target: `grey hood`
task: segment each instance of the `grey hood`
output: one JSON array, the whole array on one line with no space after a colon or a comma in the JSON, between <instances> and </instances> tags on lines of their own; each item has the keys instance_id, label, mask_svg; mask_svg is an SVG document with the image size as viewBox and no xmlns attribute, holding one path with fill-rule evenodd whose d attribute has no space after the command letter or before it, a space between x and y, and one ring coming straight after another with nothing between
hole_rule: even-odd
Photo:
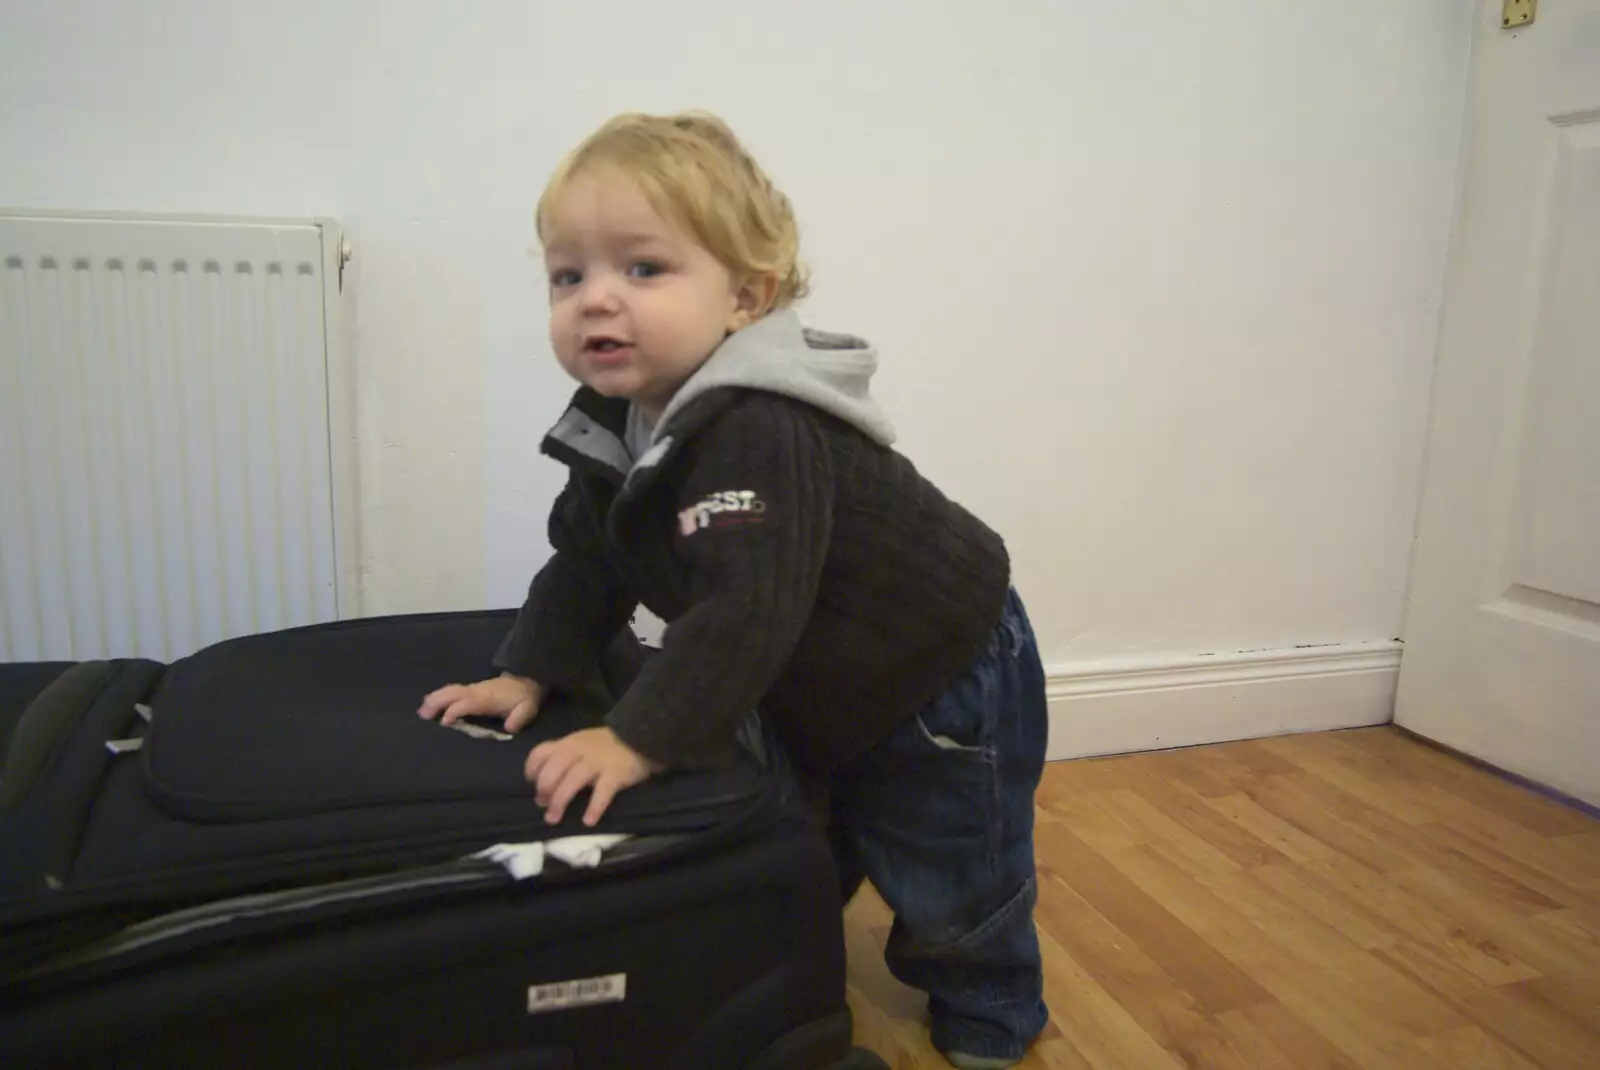
<instances>
[{"instance_id":1,"label":"grey hood","mask_svg":"<svg viewBox=\"0 0 1600 1070\"><path fill-rule=\"evenodd\" d=\"M811 405L848 422L881 445L890 445L896 437L888 416L869 395L869 381L877 366L877 352L862 338L803 327L792 308L771 313L728 337L672 398L655 427L652 439L658 441L667 433L676 414L697 397L719 388L745 388L783 395Z\"/></svg>"}]
</instances>

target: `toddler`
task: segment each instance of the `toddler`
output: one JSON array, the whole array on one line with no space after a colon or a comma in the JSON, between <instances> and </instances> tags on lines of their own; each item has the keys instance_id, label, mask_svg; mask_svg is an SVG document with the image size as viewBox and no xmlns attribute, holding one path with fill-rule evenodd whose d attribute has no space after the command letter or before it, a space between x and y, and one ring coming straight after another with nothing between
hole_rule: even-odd
<instances>
[{"instance_id":1,"label":"toddler","mask_svg":"<svg viewBox=\"0 0 1600 1070\"><path fill-rule=\"evenodd\" d=\"M806 293L792 206L717 118L623 115L603 126L561 163L540 200L536 218L548 275L551 347L564 370L581 385L541 448L571 470L548 523L553 550L494 661L502 676L429 694L418 712L425 717L503 716L510 732L527 725L550 690L578 685L641 603L669 623L662 646L601 726L539 745L528 757L527 776L552 823L587 789L586 823L593 824L620 792L665 769L714 764L730 755L738 722L754 707L764 711L800 773L824 795L845 895L869 878L896 915L885 958L897 978L928 993L933 1044L958 1068L1004 1068L1019 1060L1047 1022L1034 906L1033 803L1047 743L1044 683L1038 652L1001 539L892 450L892 426L867 389L878 357L863 339L803 327L792 306Z\"/></svg>"}]
</instances>

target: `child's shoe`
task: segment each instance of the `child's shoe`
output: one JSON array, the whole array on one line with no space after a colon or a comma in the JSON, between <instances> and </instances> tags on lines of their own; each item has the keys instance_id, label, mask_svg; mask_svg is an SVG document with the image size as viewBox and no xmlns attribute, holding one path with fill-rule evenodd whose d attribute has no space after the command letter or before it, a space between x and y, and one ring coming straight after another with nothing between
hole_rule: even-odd
<instances>
[{"instance_id":1,"label":"child's shoe","mask_svg":"<svg viewBox=\"0 0 1600 1070\"><path fill-rule=\"evenodd\" d=\"M984 1056L970 1055L958 1052L943 1052L944 1058L959 1070L1005 1070L1018 1064L1021 1059L999 1056Z\"/></svg>"}]
</instances>

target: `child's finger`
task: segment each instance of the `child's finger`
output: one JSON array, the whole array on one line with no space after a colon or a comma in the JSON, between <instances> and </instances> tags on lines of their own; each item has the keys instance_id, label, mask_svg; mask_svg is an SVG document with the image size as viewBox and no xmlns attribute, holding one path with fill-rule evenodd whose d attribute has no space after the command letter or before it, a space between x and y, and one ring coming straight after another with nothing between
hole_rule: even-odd
<instances>
[{"instance_id":1,"label":"child's finger","mask_svg":"<svg viewBox=\"0 0 1600 1070\"><path fill-rule=\"evenodd\" d=\"M536 712L533 702L524 698L511 712L506 719L504 727L506 732L515 734L534 719Z\"/></svg>"},{"instance_id":2,"label":"child's finger","mask_svg":"<svg viewBox=\"0 0 1600 1070\"><path fill-rule=\"evenodd\" d=\"M553 742L545 742L534 747L526 760L524 773L526 781L536 784L538 776L552 749Z\"/></svg>"},{"instance_id":3,"label":"child's finger","mask_svg":"<svg viewBox=\"0 0 1600 1070\"><path fill-rule=\"evenodd\" d=\"M602 775L595 782L591 800L582 822L587 826L592 827L600 820L617 794L618 782L614 776Z\"/></svg>"},{"instance_id":4,"label":"child's finger","mask_svg":"<svg viewBox=\"0 0 1600 1070\"><path fill-rule=\"evenodd\" d=\"M452 684L435 690L426 696L418 710L418 714L425 719L431 719L437 715L460 695L463 689L460 684Z\"/></svg>"},{"instance_id":5,"label":"child's finger","mask_svg":"<svg viewBox=\"0 0 1600 1070\"><path fill-rule=\"evenodd\" d=\"M562 779L555 789L546 813L546 821L550 824L559 823L572 799L595 779L595 771L587 765L574 765Z\"/></svg>"},{"instance_id":6,"label":"child's finger","mask_svg":"<svg viewBox=\"0 0 1600 1070\"><path fill-rule=\"evenodd\" d=\"M577 752L569 747L554 749L538 774L536 786L537 797L542 800L552 798L557 788L570 770L577 764L579 756Z\"/></svg>"},{"instance_id":7,"label":"child's finger","mask_svg":"<svg viewBox=\"0 0 1600 1070\"><path fill-rule=\"evenodd\" d=\"M440 720L442 724L448 726L464 718L485 712L487 703L483 697L473 693L469 690L463 689L464 693L448 706Z\"/></svg>"}]
</instances>

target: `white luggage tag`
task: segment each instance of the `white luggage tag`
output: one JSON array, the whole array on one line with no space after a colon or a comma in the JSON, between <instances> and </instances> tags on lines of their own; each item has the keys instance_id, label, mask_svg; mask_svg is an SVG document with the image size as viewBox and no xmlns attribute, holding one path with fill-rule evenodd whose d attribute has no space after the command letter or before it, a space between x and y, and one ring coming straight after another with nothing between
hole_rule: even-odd
<instances>
[{"instance_id":1,"label":"white luggage tag","mask_svg":"<svg viewBox=\"0 0 1600 1070\"><path fill-rule=\"evenodd\" d=\"M135 737L113 740L108 740L105 745L110 754L117 755L135 752L141 749L144 741L143 737ZM135 703L134 708L138 716L147 724L152 723L153 717L152 709L148 704L140 703Z\"/></svg>"},{"instance_id":2,"label":"white luggage tag","mask_svg":"<svg viewBox=\"0 0 1600 1070\"><path fill-rule=\"evenodd\" d=\"M515 879L519 881L540 875L547 855L574 868L593 868L599 864L605 851L631 838L625 834L593 834L564 837L546 842L511 843L499 844L475 853L468 857L492 861L502 866Z\"/></svg>"},{"instance_id":3,"label":"white luggage tag","mask_svg":"<svg viewBox=\"0 0 1600 1070\"><path fill-rule=\"evenodd\" d=\"M593 868L599 864L604 852L629 839L627 834L591 834L565 837L547 842L545 846L547 854L574 868Z\"/></svg>"},{"instance_id":4,"label":"white luggage tag","mask_svg":"<svg viewBox=\"0 0 1600 1070\"><path fill-rule=\"evenodd\" d=\"M472 738L479 739L491 739L497 741L512 741L515 737L511 734L479 725L467 723L463 720L443 726L460 731Z\"/></svg>"},{"instance_id":5,"label":"white luggage tag","mask_svg":"<svg viewBox=\"0 0 1600 1070\"><path fill-rule=\"evenodd\" d=\"M468 856L477 859L485 859L501 865L516 880L520 881L539 875L542 871L544 861L545 845L539 842L516 844L498 844Z\"/></svg>"}]
</instances>

